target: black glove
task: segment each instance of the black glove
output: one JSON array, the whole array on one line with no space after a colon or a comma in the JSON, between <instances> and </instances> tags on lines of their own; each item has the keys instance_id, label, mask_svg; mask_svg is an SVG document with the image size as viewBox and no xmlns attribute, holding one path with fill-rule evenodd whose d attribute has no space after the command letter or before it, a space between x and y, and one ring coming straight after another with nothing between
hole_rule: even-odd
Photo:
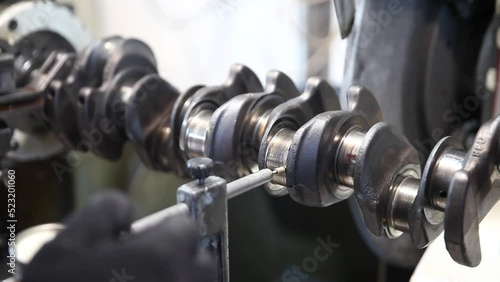
<instances>
[{"instance_id":1,"label":"black glove","mask_svg":"<svg viewBox=\"0 0 500 282\"><path fill-rule=\"evenodd\" d=\"M114 192L105 192L93 197L83 210L73 215L67 223L67 228L63 231L51 242L42 248L23 272L23 282L123 282L127 281L142 282L213 282L216 278L216 268L215 259L206 253L198 251L196 246L201 236L187 217L167 219L164 223L142 233L123 236L130 228L132 216L132 208L130 203L124 195Z\"/></svg>"}]
</instances>

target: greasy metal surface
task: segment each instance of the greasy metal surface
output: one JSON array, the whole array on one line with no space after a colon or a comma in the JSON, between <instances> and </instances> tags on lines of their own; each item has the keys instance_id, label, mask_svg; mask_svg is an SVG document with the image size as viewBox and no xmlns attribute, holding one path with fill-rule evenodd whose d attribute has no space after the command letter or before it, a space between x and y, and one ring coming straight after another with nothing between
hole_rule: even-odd
<instances>
[{"instance_id":1,"label":"greasy metal surface","mask_svg":"<svg viewBox=\"0 0 500 282\"><path fill-rule=\"evenodd\" d=\"M335 175L335 168L337 155L343 135L347 133L352 127L367 128L369 124L359 115L342 111L330 111L318 115L299 129L294 136L291 148L288 155L286 169L287 185L289 188L290 196L296 201L306 206L321 207L325 207L345 199L352 195L353 191L352 189L339 184Z\"/></svg>"},{"instance_id":2,"label":"greasy metal surface","mask_svg":"<svg viewBox=\"0 0 500 282\"><path fill-rule=\"evenodd\" d=\"M358 153L367 130L359 127L355 127L348 130L348 132L342 135L340 143L335 162L335 173L337 180L339 184L344 185L348 187L354 187L354 165L356 161L356 157Z\"/></svg>"},{"instance_id":3,"label":"greasy metal surface","mask_svg":"<svg viewBox=\"0 0 500 282\"><path fill-rule=\"evenodd\" d=\"M258 162L261 169L266 167L266 156L267 148L272 137L282 128L287 128L291 130L296 130L307 122L317 114L327 111L339 110L340 108L338 97L334 89L324 80L315 77L308 79L305 91L303 94L280 105L271 112L262 140L259 151L259 157ZM270 194L276 196L281 196L287 193L286 187L278 185L266 187Z\"/></svg>"},{"instance_id":4,"label":"greasy metal surface","mask_svg":"<svg viewBox=\"0 0 500 282\"><path fill-rule=\"evenodd\" d=\"M179 137L179 147L182 152L183 158L187 161L190 157L187 151L186 143L188 138L189 128L188 126L196 115L202 111L214 111L225 103L238 95L247 93L262 92L263 88L257 76L247 67L239 64L235 64L231 68L229 76L225 82L221 86L204 87L200 88L187 99L184 104L176 104L175 112L180 113L179 119L175 121L181 122ZM204 129L208 130L209 128Z\"/></svg>"},{"instance_id":5,"label":"greasy metal surface","mask_svg":"<svg viewBox=\"0 0 500 282\"><path fill-rule=\"evenodd\" d=\"M435 147L431 153L424 168L417 195L410 214L410 233L412 240L416 247L420 248L424 248L434 241L444 228L444 212L438 209L434 203L436 196L443 199L444 194L441 192L444 185L448 186L453 172L450 174L435 174L437 165L439 166L441 157L445 154L450 147L459 149L463 148L460 144L452 138L448 137L441 140ZM437 181L444 184L437 187L435 183ZM447 191L448 187L444 190Z\"/></svg>"},{"instance_id":6,"label":"greasy metal surface","mask_svg":"<svg viewBox=\"0 0 500 282\"><path fill-rule=\"evenodd\" d=\"M368 121L370 126L372 126L379 122L383 121L383 116L379 104L376 99L372 92L365 87L360 85L353 85L348 88L346 93L347 97L347 110L360 114Z\"/></svg>"},{"instance_id":7,"label":"greasy metal surface","mask_svg":"<svg viewBox=\"0 0 500 282\"><path fill-rule=\"evenodd\" d=\"M387 226L386 217L388 213L389 203L392 194L391 187L398 176L408 169L414 170L419 168L419 160L418 153L404 136L392 126L384 123L378 123L369 130L365 136L359 153L356 158L354 179L355 185L355 194L364 216L366 225L371 232L377 236L388 235L386 230ZM420 171L416 171L417 175L420 175Z\"/></svg>"},{"instance_id":8,"label":"greasy metal surface","mask_svg":"<svg viewBox=\"0 0 500 282\"><path fill-rule=\"evenodd\" d=\"M217 109L212 116L206 146L206 155L213 159L214 161L226 164L224 171L218 173L223 173L224 178L231 179L257 171L258 152L263 135L263 130L266 126L268 121L270 112L276 107L286 101L299 95L299 92L292 80L284 73L277 71L270 71L267 75L265 92L255 93L250 93L236 96Z\"/></svg>"},{"instance_id":9,"label":"greasy metal surface","mask_svg":"<svg viewBox=\"0 0 500 282\"><path fill-rule=\"evenodd\" d=\"M90 145L92 152L105 158L115 160L121 156L124 144L127 140L125 125L130 108L136 107L140 104L145 102L144 98L150 90L154 94L158 94L153 87L147 91L141 91L141 85L135 84L148 75L157 73L156 61L152 50L144 43L134 39L113 40L115 45L110 49L108 42L103 43L107 51L106 58L102 60L103 65L97 86L85 89L89 92L84 93L77 91L72 95L78 95L77 106L81 118L80 137L77 146L84 144ZM165 93L166 99L156 98L159 102L171 103L171 99L167 98L170 93ZM100 60L96 62L91 57L91 61L83 63L83 66L102 62ZM138 116L138 120L133 122L140 122L143 116ZM138 137L137 132L133 137ZM82 67L79 63L76 67ZM158 105L161 109L164 105ZM169 90L168 85L165 90ZM104 127L103 123L108 123ZM138 109L145 110L143 107Z\"/></svg>"},{"instance_id":10,"label":"greasy metal surface","mask_svg":"<svg viewBox=\"0 0 500 282\"><path fill-rule=\"evenodd\" d=\"M273 136L269 141L267 148L266 155L266 167L270 169L274 169L280 167L287 167L287 163L289 152L290 151L294 136L296 132L292 130L286 128L282 128L277 132ZM286 175L286 170L273 178L273 183L278 185L287 186Z\"/></svg>"},{"instance_id":11,"label":"greasy metal surface","mask_svg":"<svg viewBox=\"0 0 500 282\"><path fill-rule=\"evenodd\" d=\"M210 121L213 114L213 110L199 110L187 123L184 141L185 142L183 146L187 155L192 158L205 156L205 145L207 141L208 130L210 125Z\"/></svg>"},{"instance_id":12,"label":"greasy metal surface","mask_svg":"<svg viewBox=\"0 0 500 282\"><path fill-rule=\"evenodd\" d=\"M405 175L400 176L393 185L392 198L391 196L387 225L387 232L390 238L395 238L401 236L402 232L407 233L410 231L410 223L409 219L411 215L411 207L412 207L418 192L418 188L420 183L418 178L418 174L408 168Z\"/></svg>"},{"instance_id":13,"label":"greasy metal surface","mask_svg":"<svg viewBox=\"0 0 500 282\"><path fill-rule=\"evenodd\" d=\"M168 160L174 160L175 157L170 148L172 133L172 129L169 125L164 127L161 125L166 124L170 125L171 111L180 92L169 83L161 78L156 74L152 74L141 79L135 84L131 90L131 95L128 99L127 106L128 113L125 117L125 131L128 137L133 143L136 151L144 164L151 168L163 171L170 169L170 164Z\"/></svg>"},{"instance_id":14,"label":"greasy metal surface","mask_svg":"<svg viewBox=\"0 0 500 282\"><path fill-rule=\"evenodd\" d=\"M165 132L166 138L166 145L165 149L170 150L170 159L162 158L162 163L169 163L170 168L179 176L186 176L186 167L185 165L186 157L183 151L179 150L179 143L183 118L185 110L184 105L188 103L192 96L205 86L198 85L192 87L180 95L177 99L171 111L170 115L165 122L162 123L160 132Z\"/></svg>"},{"instance_id":15,"label":"greasy metal surface","mask_svg":"<svg viewBox=\"0 0 500 282\"><path fill-rule=\"evenodd\" d=\"M473 146L467 154L462 169L454 173L448 192L448 196L445 213L445 236L446 246L453 259L461 264L474 267L480 263L481 259L479 236L479 223L500 198L500 190L498 186L492 185L493 180L499 179L498 166L500 130L500 116L499 116L483 125L477 134Z\"/></svg>"}]
</instances>

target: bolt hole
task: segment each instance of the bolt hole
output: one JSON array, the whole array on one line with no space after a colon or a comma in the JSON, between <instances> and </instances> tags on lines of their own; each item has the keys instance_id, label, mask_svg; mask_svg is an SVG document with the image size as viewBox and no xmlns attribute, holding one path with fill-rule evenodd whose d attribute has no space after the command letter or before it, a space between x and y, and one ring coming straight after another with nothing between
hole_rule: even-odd
<instances>
[{"instance_id":1,"label":"bolt hole","mask_svg":"<svg viewBox=\"0 0 500 282\"><path fill-rule=\"evenodd\" d=\"M442 198L447 198L447 191L440 190L442 191L439 192L439 196Z\"/></svg>"},{"instance_id":2,"label":"bolt hole","mask_svg":"<svg viewBox=\"0 0 500 282\"><path fill-rule=\"evenodd\" d=\"M18 25L18 24L17 20L14 19L12 20L8 23L8 27L10 31L13 31L17 29Z\"/></svg>"}]
</instances>

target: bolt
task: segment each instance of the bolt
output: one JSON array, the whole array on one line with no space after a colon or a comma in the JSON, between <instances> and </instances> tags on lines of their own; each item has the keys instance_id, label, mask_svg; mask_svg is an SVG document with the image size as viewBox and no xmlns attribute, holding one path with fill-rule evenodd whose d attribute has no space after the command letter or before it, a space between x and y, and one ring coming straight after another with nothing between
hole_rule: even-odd
<instances>
[{"instance_id":1,"label":"bolt","mask_svg":"<svg viewBox=\"0 0 500 282\"><path fill-rule=\"evenodd\" d=\"M193 158L188 161L187 164L188 171L191 177L198 180L198 185L202 185L205 183L205 179L210 175L213 167L213 161L209 158Z\"/></svg>"}]
</instances>

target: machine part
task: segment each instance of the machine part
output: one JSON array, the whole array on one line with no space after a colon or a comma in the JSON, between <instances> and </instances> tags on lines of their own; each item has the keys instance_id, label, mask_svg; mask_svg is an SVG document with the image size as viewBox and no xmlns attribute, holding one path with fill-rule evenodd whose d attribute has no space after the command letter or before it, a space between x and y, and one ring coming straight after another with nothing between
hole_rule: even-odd
<instances>
[{"instance_id":1,"label":"machine part","mask_svg":"<svg viewBox=\"0 0 500 282\"><path fill-rule=\"evenodd\" d=\"M126 125L130 107L136 107L145 100L151 89L147 92L141 92L141 80L149 75L153 75L157 73L156 61L150 48L142 42L132 39L128 40L113 38L109 40L104 40L98 50L102 48L109 50L106 57L101 59L103 63L99 83L95 86L88 85L83 89L73 92L68 95L77 95L75 108L79 114L81 128L78 129L80 137L77 144L72 144L75 149L83 149L77 147L86 147L98 156L115 160L121 156L122 149L126 141ZM80 67L99 63L92 61L86 62L78 61L73 70L79 71ZM104 130L102 125L104 121L110 123L114 128ZM95 141L94 131L98 136L100 131L101 138ZM173 95L169 91L163 95ZM114 44L111 48L105 45ZM157 100L168 103L168 97L166 101ZM153 103L150 99L147 103ZM136 120L140 124L141 120ZM159 108L163 107L160 103ZM135 115L139 118L143 117Z\"/></svg>"},{"instance_id":2,"label":"machine part","mask_svg":"<svg viewBox=\"0 0 500 282\"><path fill-rule=\"evenodd\" d=\"M258 162L261 169L266 168L274 169L278 167L286 167L286 159L279 155L287 155L289 148L287 145L291 140L292 132L282 131L284 129L295 131L305 124L316 115L326 111L340 110L338 97L335 91L326 81L319 78L313 77L307 81L306 88L303 94L282 104L277 107L270 113L261 141L260 145ZM282 196L288 194L285 181L286 177L283 175L276 175L273 181L279 184L271 184L266 186L267 191L274 196ZM283 135L289 135L285 138Z\"/></svg>"},{"instance_id":3,"label":"machine part","mask_svg":"<svg viewBox=\"0 0 500 282\"><path fill-rule=\"evenodd\" d=\"M57 80L53 81L46 108L53 110L45 113L55 131L71 148L84 151L91 150L97 155L113 160L120 157L125 142L129 140L133 143L139 156L146 166L159 170L169 170L168 160L172 154L170 116L174 104L179 94L175 88L158 76L155 56L148 46L138 40L113 37L96 42L79 55L70 76L63 82Z\"/></svg>"},{"instance_id":4,"label":"machine part","mask_svg":"<svg viewBox=\"0 0 500 282\"><path fill-rule=\"evenodd\" d=\"M445 240L447 249L454 260L463 265L475 267L481 262L481 254L479 238L479 223L500 199L500 189L491 182L499 179L498 162L499 150L498 141L500 137L500 116L483 125L478 132L473 146L467 154L460 170L454 173L449 186L445 211Z\"/></svg>"},{"instance_id":5,"label":"machine part","mask_svg":"<svg viewBox=\"0 0 500 282\"><path fill-rule=\"evenodd\" d=\"M348 88L346 93L347 101L347 110L362 115L368 122L371 127L384 119L378 102L373 93L365 87L360 85L353 85Z\"/></svg>"},{"instance_id":6,"label":"machine part","mask_svg":"<svg viewBox=\"0 0 500 282\"><path fill-rule=\"evenodd\" d=\"M229 266L227 213L226 182L224 179L214 176L210 176L202 181L198 180L184 185L179 188L177 192L177 201L180 203L185 203L190 207L189 214L196 222L203 237L201 247L205 248L217 255L219 268L220 269L218 281L229 281Z\"/></svg>"},{"instance_id":7,"label":"machine part","mask_svg":"<svg viewBox=\"0 0 500 282\"><path fill-rule=\"evenodd\" d=\"M197 158L189 160L189 169L197 180L181 186L178 190L178 203L170 207L136 221L131 225L131 232L136 233L144 231L163 222L166 218L184 215L189 215L195 220L203 236L200 246L214 252L220 261L220 276L218 281L229 281L227 230L227 200L233 198L258 187L270 181L273 176L285 168L279 168L274 171L267 169L262 170L227 184L224 179L214 176L207 176L211 173L212 161L207 158ZM47 243L54 239L57 234L65 227L60 224L47 224L34 227L24 231L18 235L18 261L23 265L27 265L38 251ZM20 275L12 279L22 279Z\"/></svg>"},{"instance_id":8,"label":"machine part","mask_svg":"<svg viewBox=\"0 0 500 282\"><path fill-rule=\"evenodd\" d=\"M267 75L266 89L260 93L250 93L236 96L220 107L213 114L210 120L205 145L205 155L211 158L216 162L220 162L225 164L225 171L218 171L218 175L223 173L225 179L233 179L247 175L258 170L257 159L258 161L258 152L265 128L270 114L274 108L287 101L299 95L299 92L292 80L283 73L276 71L270 71Z\"/></svg>"},{"instance_id":9,"label":"machine part","mask_svg":"<svg viewBox=\"0 0 500 282\"><path fill-rule=\"evenodd\" d=\"M386 220L388 214L392 212L392 209L397 208L394 204L400 204L390 200L400 192L401 184L400 179L409 176L420 179L420 167L418 153L405 137L391 126L384 123L378 123L369 130L364 137L357 155L355 158L354 173L355 194L363 213L366 225L372 233L378 236L385 235L391 238L401 236L398 226L391 226L390 221ZM412 202L412 199L408 199L404 202Z\"/></svg>"},{"instance_id":10,"label":"machine part","mask_svg":"<svg viewBox=\"0 0 500 282\"><path fill-rule=\"evenodd\" d=\"M11 54L0 51L0 96L15 91L15 82L14 63L13 65L14 58ZM0 120L0 156L3 157L12 149L11 142L14 133L12 128L10 128L4 120Z\"/></svg>"},{"instance_id":11,"label":"machine part","mask_svg":"<svg viewBox=\"0 0 500 282\"><path fill-rule=\"evenodd\" d=\"M229 76L225 83L221 86L207 87L200 88L195 92L187 91L193 95L185 100L185 104L177 104L176 107L182 107L182 109L174 109L175 112L180 113L179 120L173 122L181 122L179 141L179 147L183 152L185 161L192 157L197 157L206 156L207 144L207 139L209 132L209 126L210 120L215 110L236 96L247 93L262 92L263 88L257 76L248 68L242 65L237 64L232 66Z\"/></svg>"},{"instance_id":12,"label":"machine part","mask_svg":"<svg viewBox=\"0 0 500 282\"><path fill-rule=\"evenodd\" d=\"M175 160L174 150L172 143L171 111L178 96L178 91L166 81L161 79L158 75L154 74L145 77L136 83L132 92L134 96L129 100L128 107L129 114L126 117L126 132L128 137L133 143L135 148L141 159L148 167L163 171L172 169L170 160ZM166 124L168 126L161 126Z\"/></svg>"},{"instance_id":13,"label":"machine part","mask_svg":"<svg viewBox=\"0 0 500 282\"><path fill-rule=\"evenodd\" d=\"M94 42L79 54L68 77L59 81L52 82L52 88L47 103L49 108L54 109L54 115L46 111L47 118L53 129L56 133L64 142L69 148L76 148L82 139L82 134L81 130L85 127L84 119L81 115L84 110L81 101L85 103L85 95L89 95L92 89L99 87L102 83L104 73L104 69L108 59L116 48L117 44L123 43L123 39L116 37L112 37ZM80 99L80 91L85 90ZM88 145L87 150L92 149Z\"/></svg>"},{"instance_id":14,"label":"machine part","mask_svg":"<svg viewBox=\"0 0 500 282\"><path fill-rule=\"evenodd\" d=\"M212 159L206 158L192 158L194 159L190 159L187 163L187 168L191 178L197 179L199 185L203 185L206 178L209 177L213 169L213 163Z\"/></svg>"},{"instance_id":15,"label":"machine part","mask_svg":"<svg viewBox=\"0 0 500 282\"><path fill-rule=\"evenodd\" d=\"M84 27L82 23L72 12L67 6L50 1L24 1L19 3L13 4L4 9L0 15L0 37L7 41L13 47L13 51L16 57L16 67L18 87L24 86L31 79L31 74L41 67L47 57L54 51L79 52L90 43L91 37L89 33Z\"/></svg>"},{"instance_id":16,"label":"machine part","mask_svg":"<svg viewBox=\"0 0 500 282\"><path fill-rule=\"evenodd\" d=\"M487 25L494 10L494 0L484 1L471 1L471 14L465 17L446 1L399 1L382 0L380 1L356 1L356 13L352 30L349 36L349 46L346 57L346 66L343 87L344 91L354 83L363 85L374 92L384 114L385 121L396 126L417 148L423 157L427 157L437 141L459 128L464 121L477 117L479 107L468 106L477 102L475 95L487 108L489 99L483 100L484 92L478 93L475 87L479 76L474 71L476 67L478 51ZM364 236L369 246L373 246L374 252L378 254L389 254L385 259L395 265L410 265L416 261L398 256L390 245L403 244L400 240L407 240L408 252L413 244L406 236L392 243L375 241L372 236ZM479 77L479 84L484 88L484 77ZM365 229L366 225L360 224L359 229ZM472 110L465 111L464 106ZM491 115L482 120L491 119ZM374 22L374 17L380 20ZM490 36L496 33L495 29ZM361 223L362 219L355 221ZM349 202L356 205L355 201Z\"/></svg>"},{"instance_id":17,"label":"machine part","mask_svg":"<svg viewBox=\"0 0 500 282\"><path fill-rule=\"evenodd\" d=\"M344 140L343 136L348 135L348 132L354 129L365 130L369 127L367 122L359 115L347 112L339 111L332 111L318 115L299 129L294 135L286 161L286 182L290 192L290 196L296 201L304 205L316 207L325 207L346 199L351 196L354 191L337 180L339 174L337 170L339 166L336 161L339 157ZM345 167L342 163L341 167ZM350 161L346 164L351 164Z\"/></svg>"},{"instance_id":18,"label":"machine part","mask_svg":"<svg viewBox=\"0 0 500 282\"><path fill-rule=\"evenodd\" d=\"M460 169L465 156L462 145L451 137L440 140L431 153L424 168L421 179L416 198L410 212L410 231L413 242L417 248L422 248L426 247L437 238L444 228L444 211L449 185L453 172Z\"/></svg>"},{"instance_id":19,"label":"machine part","mask_svg":"<svg viewBox=\"0 0 500 282\"><path fill-rule=\"evenodd\" d=\"M342 40L343 39L347 38L351 32L354 23L355 13L355 1L349 0L334 0L334 4L337 18L340 31Z\"/></svg>"},{"instance_id":20,"label":"machine part","mask_svg":"<svg viewBox=\"0 0 500 282\"><path fill-rule=\"evenodd\" d=\"M249 191L257 187L264 185L268 183L272 180L273 176L282 173L286 168L278 168L273 171L269 169L265 169L258 171L254 173L231 182L227 184L227 198L231 199Z\"/></svg>"},{"instance_id":21,"label":"machine part","mask_svg":"<svg viewBox=\"0 0 500 282\"><path fill-rule=\"evenodd\" d=\"M4 51L0 50L0 95L10 93L14 91L16 87L15 82L15 78L14 59L13 55Z\"/></svg>"},{"instance_id":22,"label":"machine part","mask_svg":"<svg viewBox=\"0 0 500 282\"><path fill-rule=\"evenodd\" d=\"M131 227L131 232L141 232L159 224L167 218L172 217L180 216L189 214L189 206L183 203L179 203L172 206L145 217L134 222Z\"/></svg>"},{"instance_id":23,"label":"machine part","mask_svg":"<svg viewBox=\"0 0 500 282\"><path fill-rule=\"evenodd\" d=\"M352 193L353 182L352 175L353 167L362 137L361 135L382 118L378 105L371 92L360 86L351 86L347 92L348 100L347 111L340 111L340 106L333 91L326 82L313 78L309 81L305 94L280 106L273 111L261 145L259 159L261 167L273 168L282 166L287 168L286 173L275 177L273 181L274 185L268 187L272 194L277 195L289 192L294 200L307 206L324 207L348 198ZM309 102L318 108L306 108ZM328 109L337 111L321 114L320 113ZM308 115L312 113L319 114L313 118ZM302 99L302 103L293 101ZM311 119L308 123L306 119Z\"/></svg>"},{"instance_id":24,"label":"machine part","mask_svg":"<svg viewBox=\"0 0 500 282\"><path fill-rule=\"evenodd\" d=\"M2 41L1 47L2 51L14 54L14 68L17 78L17 87L26 86L38 73L43 64L54 51L69 52L79 52L90 43L91 37L81 22L68 7L51 1L24 1L7 6L0 14L0 37ZM11 119L23 123L22 127L16 129L13 136L12 143L16 145L16 150L11 150L8 154L8 159L20 161L34 159L46 158L64 150L63 146L52 137L51 133L41 132L47 129L40 124L40 101L36 98L40 95L31 91L22 91L13 96L6 97L0 104L7 105L16 104L16 110L7 112L3 110L2 116L12 114L16 116ZM19 102L26 101L26 104Z\"/></svg>"}]
</instances>

